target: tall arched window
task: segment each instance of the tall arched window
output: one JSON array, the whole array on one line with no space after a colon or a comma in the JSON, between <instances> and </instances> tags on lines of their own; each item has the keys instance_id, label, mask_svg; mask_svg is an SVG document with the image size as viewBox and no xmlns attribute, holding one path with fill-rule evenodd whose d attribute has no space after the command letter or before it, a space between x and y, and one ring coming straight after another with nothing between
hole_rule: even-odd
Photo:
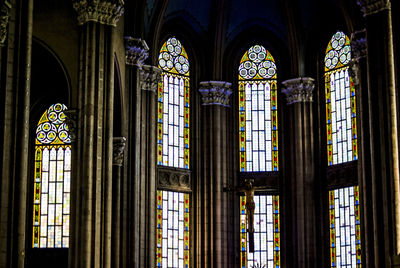
<instances>
[{"instance_id":1,"label":"tall arched window","mask_svg":"<svg viewBox=\"0 0 400 268\"><path fill-rule=\"evenodd\" d=\"M70 204L71 159L71 141L68 131L68 127L65 122L65 115L63 111L68 108L63 104L57 103L49 107L43 114L37 126L36 132L35 147L34 189L33 212L33 248L67 248L69 244Z\"/></svg>"},{"instance_id":2,"label":"tall arched window","mask_svg":"<svg viewBox=\"0 0 400 268\"><path fill-rule=\"evenodd\" d=\"M253 45L242 56L238 69L239 75L239 139L240 171L242 176L250 172L255 176L253 172L257 172L260 176L266 172L278 171L278 127L277 104L277 70L274 59L270 53L262 45ZM254 199L255 206L254 217L254 252L249 252L249 243L246 208L246 197L241 195L240 202L241 268L260 267L280 267L280 234L279 211L279 195L255 194Z\"/></svg>"},{"instance_id":3,"label":"tall arched window","mask_svg":"<svg viewBox=\"0 0 400 268\"><path fill-rule=\"evenodd\" d=\"M335 165L352 161L357 159L356 99L355 89L352 78L349 73L349 63L351 59L351 47L349 38L342 32L338 31L332 37L326 50L325 59L325 85L326 107L327 149L328 169L338 168ZM330 182L339 179L328 176L329 198L330 238L330 243L331 267L361 267L360 215L359 204L359 188L357 184L357 176L353 176L348 171L344 181L338 183L337 180L332 186ZM339 168L348 169L357 167L347 165ZM338 186L343 185L340 189Z\"/></svg>"},{"instance_id":4,"label":"tall arched window","mask_svg":"<svg viewBox=\"0 0 400 268\"><path fill-rule=\"evenodd\" d=\"M277 78L275 61L270 53L262 45L255 45L245 52L240 62L239 71L239 138L240 160L240 172L278 171L278 133L277 100Z\"/></svg>"},{"instance_id":5,"label":"tall arched window","mask_svg":"<svg viewBox=\"0 0 400 268\"><path fill-rule=\"evenodd\" d=\"M326 101L326 115L328 166L348 162L357 159L357 140L356 117L356 109L355 90L351 76L349 74L349 63L351 59L351 48L349 38L343 32L338 31L332 37L326 50L325 59L325 79Z\"/></svg>"},{"instance_id":6,"label":"tall arched window","mask_svg":"<svg viewBox=\"0 0 400 268\"><path fill-rule=\"evenodd\" d=\"M162 76L162 81L159 86L158 93L158 160L159 170L163 169L168 174L168 167L178 168L181 171L174 170L175 177L177 172L190 176L188 172L189 166L189 62L187 54L180 41L174 37L167 40L161 48L158 60L159 68L163 69ZM169 185L165 186L158 184L157 195L157 234L156 267L190 267L190 232L189 226L190 214L190 185L177 187Z\"/></svg>"},{"instance_id":7,"label":"tall arched window","mask_svg":"<svg viewBox=\"0 0 400 268\"><path fill-rule=\"evenodd\" d=\"M185 50L181 44L181 42L174 37L167 40L161 48L158 61L159 67L163 70L162 75L162 81L158 91L158 165L180 168L184 168L189 169L189 61Z\"/></svg>"}]
</instances>

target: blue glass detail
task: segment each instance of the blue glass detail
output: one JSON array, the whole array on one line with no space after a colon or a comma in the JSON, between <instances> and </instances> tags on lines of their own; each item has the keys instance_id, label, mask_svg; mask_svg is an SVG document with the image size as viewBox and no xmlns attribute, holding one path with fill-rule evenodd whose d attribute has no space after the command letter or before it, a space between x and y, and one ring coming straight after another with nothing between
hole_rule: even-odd
<instances>
[{"instance_id":1,"label":"blue glass detail","mask_svg":"<svg viewBox=\"0 0 400 268\"><path fill-rule=\"evenodd\" d=\"M162 98L159 98L159 102L162 102Z\"/></svg>"},{"instance_id":2,"label":"blue glass detail","mask_svg":"<svg viewBox=\"0 0 400 268\"><path fill-rule=\"evenodd\" d=\"M274 167L274 171L277 171L277 167Z\"/></svg>"},{"instance_id":3,"label":"blue glass detail","mask_svg":"<svg viewBox=\"0 0 400 268\"><path fill-rule=\"evenodd\" d=\"M245 169L243 168L241 168L241 171L245 171Z\"/></svg>"},{"instance_id":4,"label":"blue glass detail","mask_svg":"<svg viewBox=\"0 0 400 268\"><path fill-rule=\"evenodd\" d=\"M185 165L185 168L188 169L188 165Z\"/></svg>"},{"instance_id":5,"label":"blue glass detail","mask_svg":"<svg viewBox=\"0 0 400 268\"><path fill-rule=\"evenodd\" d=\"M244 147L242 147L241 146L240 151L244 151Z\"/></svg>"},{"instance_id":6,"label":"blue glass detail","mask_svg":"<svg viewBox=\"0 0 400 268\"><path fill-rule=\"evenodd\" d=\"M185 148L188 148L188 144L185 144Z\"/></svg>"},{"instance_id":7,"label":"blue glass detail","mask_svg":"<svg viewBox=\"0 0 400 268\"><path fill-rule=\"evenodd\" d=\"M276 130L276 126L273 126L273 130Z\"/></svg>"},{"instance_id":8,"label":"blue glass detail","mask_svg":"<svg viewBox=\"0 0 400 268\"><path fill-rule=\"evenodd\" d=\"M243 131L244 131L244 127L241 127L240 130Z\"/></svg>"},{"instance_id":9,"label":"blue glass detail","mask_svg":"<svg viewBox=\"0 0 400 268\"><path fill-rule=\"evenodd\" d=\"M330 139L328 143L330 146L332 143Z\"/></svg>"}]
</instances>

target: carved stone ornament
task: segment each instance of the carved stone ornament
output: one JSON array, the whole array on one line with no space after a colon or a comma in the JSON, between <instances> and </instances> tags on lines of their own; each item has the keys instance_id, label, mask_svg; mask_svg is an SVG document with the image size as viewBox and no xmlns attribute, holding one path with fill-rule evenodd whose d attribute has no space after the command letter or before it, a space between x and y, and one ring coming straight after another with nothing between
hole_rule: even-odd
<instances>
[{"instance_id":1,"label":"carved stone ornament","mask_svg":"<svg viewBox=\"0 0 400 268\"><path fill-rule=\"evenodd\" d=\"M366 31L364 28L363 30L352 33L351 38L351 47L352 59L358 60L362 58L366 57L367 52L367 48Z\"/></svg>"},{"instance_id":2,"label":"carved stone ornament","mask_svg":"<svg viewBox=\"0 0 400 268\"><path fill-rule=\"evenodd\" d=\"M363 13L364 17L369 15L377 13L384 10L390 10L391 8L391 4L389 0L357 0L357 4L361 7L361 12Z\"/></svg>"},{"instance_id":3,"label":"carved stone ornament","mask_svg":"<svg viewBox=\"0 0 400 268\"><path fill-rule=\"evenodd\" d=\"M299 102L312 102L313 100L314 79L313 78L305 77L299 77L301 78L296 78L287 80L283 82L282 83L284 87L285 88L281 91L286 95L287 105L288 105Z\"/></svg>"},{"instance_id":4,"label":"carved stone ornament","mask_svg":"<svg viewBox=\"0 0 400 268\"><path fill-rule=\"evenodd\" d=\"M65 123L67 124L68 128L68 132L70 136L71 140L71 142L75 142L76 141L77 131L78 114L78 110L74 109L69 109L64 111L65 117Z\"/></svg>"},{"instance_id":5,"label":"carved stone ornament","mask_svg":"<svg viewBox=\"0 0 400 268\"><path fill-rule=\"evenodd\" d=\"M123 166L124 158L124 153L126 142L126 138L124 137L114 137L113 140L113 165L119 166Z\"/></svg>"},{"instance_id":6,"label":"carved stone ornament","mask_svg":"<svg viewBox=\"0 0 400 268\"><path fill-rule=\"evenodd\" d=\"M232 85L231 83L223 81L202 81L204 82L200 82L200 86L199 90L200 94L201 92L203 105L219 105L227 107L229 107L229 97L232 93L231 87Z\"/></svg>"},{"instance_id":7,"label":"carved stone ornament","mask_svg":"<svg viewBox=\"0 0 400 268\"><path fill-rule=\"evenodd\" d=\"M125 37L126 64L129 65L137 66L140 68L148 57L149 53L148 54L149 48L145 40L139 39L141 38Z\"/></svg>"},{"instance_id":8,"label":"carved stone ornament","mask_svg":"<svg viewBox=\"0 0 400 268\"><path fill-rule=\"evenodd\" d=\"M145 90L155 92L157 92L158 84L161 80L161 76L162 70L154 66L147 65L143 65L141 70L140 71L140 86L141 90Z\"/></svg>"},{"instance_id":9,"label":"carved stone ornament","mask_svg":"<svg viewBox=\"0 0 400 268\"><path fill-rule=\"evenodd\" d=\"M189 170L183 170L171 168L168 168L158 167L158 189L172 190L183 191L191 191L191 175Z\"/></svg>"},{"instance_id":10,"label":"carved stone ornament","mask_svg":"<svg viewBox=\"0 0 400 268\"><path fill-rule=\"evenodd\" d=\"M5 0L6 1L2 1L0 12L0 47L3 47L5 43L7 35L7 29L9 18L9 12L11 8L11 3L10 5L9 1Z\"/></svg>"},{"instance_id":11,"label":"carved stone ornament","mask_svg":"<svg viewBox=\"0 0 400 268\"><path fill-rule=\"evenodd\" d=\"M82 25L90 21L98 22L107 25L116 26L117 23L124 11L124 0L73 0L73 7L78 14L78 24Z\"/></svg>"},{"instance_id":12,"label":"carved stone ornament","mask_svg":"<svg viewBox=\"0 0 400 268\"><path fill-rule=\"evenodd\" d=\"M365 58L366 56L367 50L366 37L366 33L365 29L363 30L354 32L351 36L351 46L352 58L350 62L349 63L350 68L349 69L350 76L353 78L354 84L357 87L360 83L360 59Z\"/></svg>"}]
</instances>

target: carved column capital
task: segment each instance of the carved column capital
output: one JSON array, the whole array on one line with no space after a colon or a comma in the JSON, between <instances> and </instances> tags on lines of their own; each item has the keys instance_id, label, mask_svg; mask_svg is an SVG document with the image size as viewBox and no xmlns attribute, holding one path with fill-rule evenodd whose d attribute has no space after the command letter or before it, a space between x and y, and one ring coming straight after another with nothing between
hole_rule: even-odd
<instances>
[{"instance_id":1,"label":"carved column capital","mask_svg":"<svg viewBox=\"0 0 400 268\"><path fill-rule=\"evenodd\" d=\"M124 154L125 147L126 143L126 138L124 137L114 137L113 140L113 165L119 166L123 166Z\"/></svg>"},{"instance_id":2,"label":"carved column capital","mask_svg":"<svg viewBox=\"0 0 400 268\"><path fill-rule=\"evenodd\" d=\"M77 133L78 114L78 110L76 109L69 109L64 111L65 116L65 122L68 127L68 132L70 136L71 142L75 142L76 140Z\"/></svg>"},{"instance_id":3,"label":"carved column capital","mask_svg":"<svg viewBox=\"0 0 400 268\"><path fill-rule=\"evenodd\" d=\"M356 60L357 61L362 58L366 57L367 51L367 46L366 41L367 43L366 36L366 30L364 29L360 31L357 31L351 34L351 45L352 59Z\"/></svg>"},{"instance_id":4,"label":"carved column capital","mask_svg":"<svg viewBox=\"0 0 400 268\"><path fill-rule=\"evenodd\" d=\"M389 0L357 0L357 4L361 7L361 12L363 13L364 17L366 16L380 12L384 10L390 10L391 8L391 4Z\"/></svg>"},{"instance_id":5,"label":"carved column capital","mask_svg":"<svg viewBox=\"0 0 400 268\"><path fill-rule=\"evenodd\" d=\"M202 81L204 82L200 82L200 86L199 90L200 94L201 92L203 105L219 105L229 107L229 97L232 93L231 87L232 83L227 82L223 81Z\"/></svg>"},{"instance_id":6,"label":"carved column capital","mask_svg":"<svg viewBox=\"0 0 400 268\"><path fill-rule=\"evenodd\" d=\"M72 0L73 7L78 14L78 24L82 25L90 21L98 22L107 25L116 26L117 23L124 11L124 0Z\"/></svg>"},{"instance_id":7,"label":"carved column capital","mask_svg":"<svg viewBox=\"0 0 400 268\"><path fill-rule=\"evenodd\" d=\"M154 66L147 65L143 65L140 71L140 86L141 90L151 91L153 92L157 92L158 84L161 80L161 76L162 70Z\"/></svg>"},{"instance_id":8,"label":"carved column capital","mask_svg":"<svg viewBox=\"0 0 400 268\"><path fill-rule=\"evenodd\" d=\"M305 77L299 77L301 78L296 78L287 80L283 82L282 83L284 87L285 88L281 91L286 95L287 103L288 105L299 102L312 102L313 100L313 91L315 84L314 85L314 80L313 78Z\"/></svg>"},{"instance_id":9,"label":"carved column capital","mask_svg":"<svg viewBox=\"0 0 400 268\"><path fill-rule=\"evenodd\" d=\"M138 38L129 37L125 37L125 47L126 55L125 53L126 60L126 64L129 65L138 66L140 69L144 62L148 57L149 53L148 55L149 48L145 40Z\"/></svg>"},{"instance_id":10,"label":"carved column capital","mask_svg":"<svg viewBox=\"0 0 400 268\"><path fill-rule=\"evenodd\" d=\"M349 63L350 68L349 69L350 76L353 78L354 85L357 86L360 84L360 61L361 59L366 57L367 51L366 37L366 33L365 29L363 30L352 33L351 38L351 46L352 58L350 62Z\"/></svg>"},{"instance_id":11,"label":"carved column capital","mask_svg":"<svg viewBox=\"0 0 400 268\"><path fill-rule=\"evenodd\" d=\"M9 12L11 8L11 3L10 5L9 1L5 0L2 4L0 8L0 47L3 47L5 43L7 35L7 29L9 18Z\"/></svg>"}]
</instances>

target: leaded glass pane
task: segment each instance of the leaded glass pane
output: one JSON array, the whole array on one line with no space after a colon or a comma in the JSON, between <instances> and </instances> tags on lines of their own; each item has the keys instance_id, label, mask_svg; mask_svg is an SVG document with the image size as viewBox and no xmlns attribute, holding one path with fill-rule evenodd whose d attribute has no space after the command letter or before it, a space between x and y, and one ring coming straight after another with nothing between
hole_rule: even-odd
<instances>
[{"instance_id":1,"label":"leaded glass pane","mask_svg":"<svg viewBox=\"0 0 400 268\"><path fill-rule=\"evenodd\" d=\"M353 186L329 191L329 203L330 225L330 241L331 263L331 267L348 267L361 268L361 253L360 230L359 192L359 186Z\"/></svg>"},{"instance_id":2,"label":"leaded glass pane","mask_svg":"<svg viewBox=\"0 0 400 268\"><path fill-rule=\"evenodd\" d=\"M158 145L158 165L189 169L189 61L185 50L179 41L174 36L165 42L160 51L158 63L160 68L163 70L162 77L162 81L159 85L158 90L158 137L157 141Z\"/></svg>"},{"instance_id":3,"label":"leaded glass pane","mask_svg":"<svg viewBox=\"0 0 400 268\"><path fill-rule=\"evenodd\" d=\"M277 82L276 67L275 62L272 56L263 46L255 45L250 48L242 57L239 68L239 140L240 172L255 172L278 171L278 137L277 133L278 129L277 118Z\"/></svg>"},{"instance_id":4,"label":"leaded glass pane","mask_svg":"<svg viewBox=\"0 0 400 268\"><path fill-rule=\"evenodd\" d=\"M326 116L327 134L327 148L328 166L352 161L358 159L357 144L356 113L355 88L352 79L349 73L349 68L348 64L351 59L351 50L349 38L342 32L337 32L331 39L326 50L325 63Z\"/></svg>"},{"instance_id":5,"label":"leaded glass pane","mask_svg":"<svg viewBox=\"0 0 400 268\"><path fill-rule=\"evenodd\" d=\"M254 252L250 254L248 246L249 241L247 229L246 200L245 196L240 196L240 223L241 255L241 268L250 268L257 265L257 267L274 268L280 268L280 233L279 210L279 196L271 195L255 195L254 198L255 205L254 222Z\"/></svg>"},{"instance_id":6,"label":"leaded glass pane","mask_svg":"<svg viewBox=\"0 0 400 268\"><path fill-rule=\"evenodd\" d=\"M157 267L172 267L187 268L190 264L189 220L190 214L190 207L189 194L177 192L159 190L157 193L157 250L156 255Z\"/></svg>"},{"instance_id":7,"label":"leaded glass pane","mask_svg":"<svg viewBox=\"0 0 400 268\"><path fill-rule=\"evenodd\" d=\"M33 237L32 246L35 248L55 248L68 247L70 203L70 183L71 141L68 132L68 127L65 123L65 115L63 111L67 109L65 105L58 103L51 106L42 116L38 124L36 131L34 186L33 231Z\"/></svg>"}]
</instances>

